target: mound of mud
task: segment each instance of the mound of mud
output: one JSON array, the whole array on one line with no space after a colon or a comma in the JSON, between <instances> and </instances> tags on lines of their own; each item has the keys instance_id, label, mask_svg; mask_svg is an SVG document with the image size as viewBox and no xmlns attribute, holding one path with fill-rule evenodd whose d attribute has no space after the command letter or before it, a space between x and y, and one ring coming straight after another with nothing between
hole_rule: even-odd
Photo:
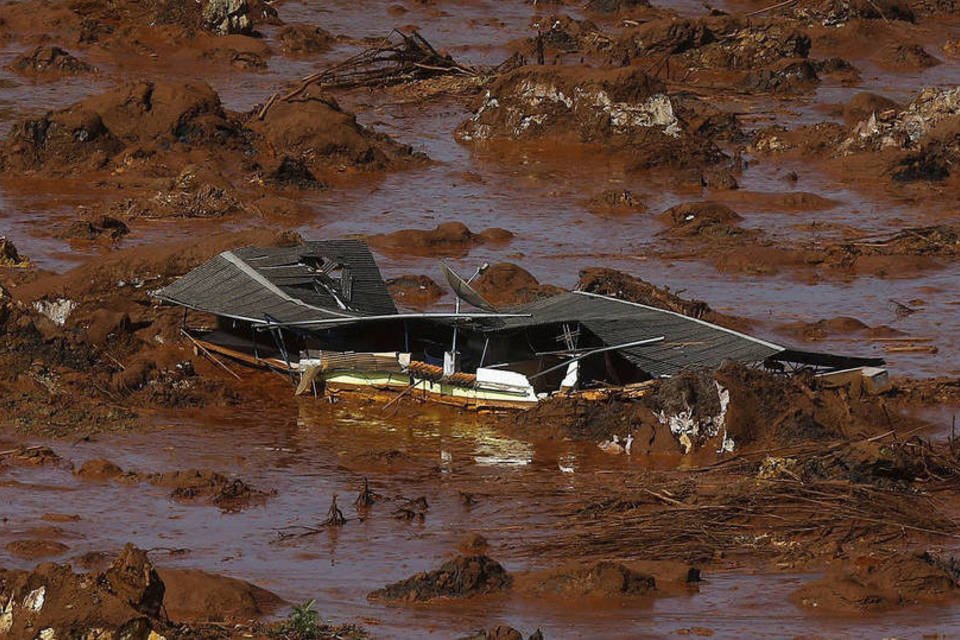
<instances>
[{"instance_id":1,"label":"mound of mud","mask_svg":"<svg viewBox=\"0 0 960 640\"><path fill-rule=\"evenodd\" d=\"M366 240L370 246L382 252L399 255L464 257L475 246L487 244L504 244L513 238L513 233L499 228L488 228L476 234L461 222L445 222L431 230L405 229L389 233L367 236Z\"/></svg>"},{"instance_id":2,"label":"mound of mud","mask_svg":"<svg viewBox=\"0 0 960 640\"><path fill-rule=\"evenodd\" d=\"M117 218L106 215L100 215L85 219L79 219L71 222L58 236L65 239L92 242L102 240L108 242L114 242L118 241L130 232L129 227L122 221Z\"/></svg>"},{"instance_id":3,"label":"mound of mud","mask_svg":"<svg viewBox=\"0 0 960 640\"><path fill-rule=\"evenodd\" d=\"M0 599L9 615L6 626L10 637L33 637L38 629L52 629L52 633L60 637L80 637L86 634L99 634L99 629L108 628L130 638L145 639L152 630L162 632L168 624L161 610L166 588L143 551L128 545L106 572L96 575L80 575L73 573L69 565L41 564L33 572L17 571L0 571Z\"/></svg>"},{"instance_id":4,"label":"mound of mud","mask_svg":"<svg viewBox=\"0 0 960 640\"><path fill-rule=\"evenodd\" d=\"M84 100L68 108L47 114L39 119L23 121L14 126L5 142L2 157L5 168L17 172L43 170L51 175L77 173L82 169L104 168L126 150L136 150L140 156L156 154L164 148L179 144L191 147L243 145L237 126L229 122L217 95L208 85L200 83L138 82Z\"/></svg>"},{"instance_id":5,"label":"mound of mud","mask_svg":"<svg viewBox=\"0 0 960 640\"><path fill-rule=\"evenodd\" d=\"M956 600L960 592L960 561L928 552L920 552L913 554L902 553L881 558L866 557L847 562L834 569L827 577L805 585L793 594L792 599L806 609L827 613L851 613L867 611L882 611L911 605L939 603Z\"/></svg>"},{"instance_id":6,"label":"mound of mud","mask_svg":"<svg viewBox=\"0 0 960 640\"><path fill-rule=\"evenodd\" d=\"M458 639L460 640L524 640L523 634L518 630L512 627L505 625L499 625L490 629L478 631L470 635ZM545 640L542 633L539 629L529 636L527 640Z\"/></svg>"},{"instance_id":7,"label":"mound of mud","mask_svg":"<svg viewBox=\"0 0 960 640\"><path fill-rule=\"evenodd\" d=\"M695 318L700 318L721 326L737 329L745 329L750 325L743 319L725 315L715 311L702 301L684 299L664 288L660 288L628 274L608 268L595 267L580 271L578 289L587 292L596 293L629 301L665 309Z\"/></svg>"},{"instance_id":8,"label":"mound of mud","mask_svg":"<svg viewBox=\"0 0 960 640\"><path fill-rule=\"evenodd\" d=\"M628 151L639 169L660 166L699 166L719 161L724 155L709 141L698 135L695 143L690 124L695 120L685 112L704 111L705 107L692 99L675 99L667 94L664 84L635 68L599 70L583 67L524 67L500 77L488 89L485 99L472 118L461 125L456 134L459 140L470 143L498 139L548 139L566 143L600 143Z\"/></svg>"},{"instance_id":9,"label":"mound of mud","mask_svg":"<svg viewBox=\"0 0 960 640\"><path fill-rule=\"evenodd\" d=\"M677 205L667 210L658 217L669 226L662 234L674 238L684 238L702 236L718 237L742 234L746 231L736 225L743 219L742 217L725 205L713 202L699 202Z\"/></svg>"},{"instance_id":10,"label":"mound of mud","mask_svg":"<svg viewBox=\"0 0 960 640\"><path fill-rule=\"evenodd\" d=\"M269 497L271 493L260 491L252 488L239 478L232 479L222 474L207 470L192 469L150 474L128 474L125 479L145 482L161 488L171 489L171 498L186 502L201 501L211 503L225 511L238 511L253 505L261 503Z\"/></svg>"},{"instance_id":11,"label":"mound of mud","mask_svg":"<svg viewBox=\"0 0 960 640\"><path fill-rule=\"evenodd\" d=\"M82 61L60 47L54 46L40 46L31 51L20 56L11 63L10 68L16 72L28 75L76 75L93 72L95 68Z\"/></svg>"},{"instance_id":12,"label":"mound of mud","mask_svg":"<svg viewBox=\"0 0 960 640\"><path fill-rule=\"evenodd\" d=\"M701 82L739 86L755 91L780 93L812 89L819 80L818 71L833 72L838 65L849 71L849 64L842 61L815 63L807 59L811 49L811 38L793 22L780 19L752 19L724 15L695 19L672 16L645 21L623 33L612 47L612 59L624 61L640 59L658 75L664 74L667 79L675 79L682 71L684 80L692 77Z\"/></svg>"},{"instance_id":13,"label":"mound of mud","mask_svg":"<svg viewBox=\"0 0 960 640\"><path fill-rule=\"evenodd\" d=\"M638 442L636 448L638 452L662 452L679 453L679 446L667 429L657 429L658 425L655 417L647 407L635 400L614 398L604 402L583 399L576 396L554 396L544 400L528 410L511 416L512 425L524 433L535 433L541 437L568 438L581 441L598 442L611 439L615 435L624 439L627 434L637 432L647 435L643 443Z\"/></svg>"},{"instance_id":14,"label":"mound of mud","mask_svg":"<svg viewBox=\"0 0 960 640\"><path fill-rule=\"evenodd\" d=\"M457 557L444 563L440 568L430 572L420 573L371 593L367 598L374 600L409 602L424 602L442 598L452 598L457 599L498 592L511 588L512 578L499 563L484 555L457 556Z\"/></svg>"},{"instance_id":15,"label":"mound of mud","mask_svg":"<svg viewBox=\"0 0 960 640\"><path fill-rule=\"evenodd\" d=\"M0 320L5 328L0 334L0 418L26 432L67 433L122 429L130 426L141 407L174 406L204 406L211 402L230 404L238 401L234 385L227 385L218 371L201 360L187 361L177 344L183 314L173 309L155 308L149 292L227 249L238 246L287 244L291 235L264 230L233 233L216 233L194 243L171 243L114 251L64 274L38 274L29 282L16 287L16 297L0 306Z\"/></svg>"},{"instance_id":16,"label":"mound of mud","mask_svg":"<svg viewBox=\"0 0 960 640\"><path fill-rule=\"evenodd\" d=\"M273 106L263 120L225 111L216 92L203 82L145 81L128 84L81 101L69 107L14 124L0 148L0 168L17 175L93 177L121 182L129 196L109 207L113 218L218 217L251 211L243 199L263 197L263 184L292 189L318 189L352 171L378 171L404 167L424 159L409 148L358 124L355 117L331 100L305 97L292 102L283 101Z\"/></svg>"},{"instance_id":17,"label":"mound of mud","mask_svg":"<svg viewBox=\"0 0 960 640\"><path fill-rule=\"evenodd\" d=\"M69 551L69 547L65 544L54 540L34 539L22 539L13 541L5 545L5 549L12 555L23 559L34 560L41 558L60 556Z\"/></svg>"},{"instance_id":18,"label":"mound of mud","mask_svg":"<svg viewBox=\"0 0 960 640\"><path fill-rule=\"evenodd\" d=\"M422 275L406 275L391 279L386 281L387 287L392 297L397 303L415 308L426 308L441 298L444 294L444 290L433 280L428 276Z\"/></svg>"},{"instance_id":19,"label":"mound of mud","mask_svg":"<svg viewBox=\"0 0 960 640\"><path fill-rule=\"evenodd\" d=\"M521 51L524 55L539 61L541 56L546 60L551 57L555 59L569 53L597 53L607 50L612 43L612 39L601 31L596 24L588 20L581 20L565 15L536 16L530 28L537 29L538 35L527 40Z\"/></svg>"},{"instance_id":20,"label":"mound of mud","mask_svg":"<svg viewBox=\"0 0 960 640\"><path fill-rule=\"evenodd\" d=\"M606 598L620 596L642 596L654 594L657 590L654 576L637 572L619 563L611 561L601 561L590 565L576 566L551 571L540 577L532 593L543 596L590 597Z\"/></svg>"},{"instance_id":21,"label":"mound of mud","mask_svg":"<svg viewBox=\"0 0 960 640\"><path fill-rule=\"evenodd\" d=\"M530 302L543 297L547 297L562 292L559 288L549 285L542 285L534 276L524 269L513 263L497 263L490 266L475 280L470 285L495 306L507 306Z\"/></svg>"},{"instance_id":22,"label":"mound of mud","mask_svg":"<svg viewBox=\"0 0 960 640\"><path fill-rule=\"evenodd\" d=\"M10 638L88 638L115 637L128 639L217 637L183 624L231 623L246 622L272 612L283 603L272 593L241 581L199 571L176 569L157 570L142 550L128 544L104 572L75 574L69 565L41 564L32 571L0 571L0 622Z\"/></svg>"},{"instance_id":23,"label":"mound of mud","mask_svg":"<svg viewBox=\"0 0 960 640\"><path fill-rule=\"evenodd\" d=\"M398 144L385 135L376 133L360 125L353 114L342 109L333 99L324 96L314 97L307 94L296 100L275 102L262 120L254 119L247 123L251 131L262 137L262 148L277 158L288 157L300 162L318 175L324 171L350 169L385 169L417 159L423 161L425 156L414 154L409 146Z\"/></svg>"},{"instance_id":24,"label":"mound of mud","mask_svg":"<svg viewBox=\"0 0 960 640\"><path fill-rule=\"evenodd\" d=\"M647 208L644 202L639 199L630 190L605 190L595 195L587 202L587 206L592 212L600 214L612 214L617 215L635 213L643 213Z\"/></svg>"},{"instance_id":25,"label":"mound of mud","mask_svg":"<svg viewBox=\"0 0 960 640\"><path fill-rule=\"evenodd\" d=\"M163 605L165 613L174 621L192 623L242 623L258 619L275 611L285 602L271 592L241 580L192 569L159 568L157 573L165 586Z\"/></svg>"},{"instance_id":26,"label":"mound of mud","mask_svg":"<svg viewBox=\"0 0 960 640\"><path fill-rule=\"evenodd\" d=\"M333 36L328 32L317 26L305 24L290 24L281 28L275 36L283 54L289 56L312 56L329 50L334 42Z\"/></svg>"}]
</instances>

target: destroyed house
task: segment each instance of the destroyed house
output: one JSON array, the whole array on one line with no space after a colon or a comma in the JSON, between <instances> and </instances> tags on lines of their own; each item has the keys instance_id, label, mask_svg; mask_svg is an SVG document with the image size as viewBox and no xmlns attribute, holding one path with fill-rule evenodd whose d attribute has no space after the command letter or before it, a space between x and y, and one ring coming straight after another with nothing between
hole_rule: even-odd
<instances>
[{"instance_id":1,"label":"destroyed house","mask_svg":"<svg viewBox=\"0 0 960 640\"><path fill-rule=\"evenodd\" d=\"M243 248L223 253L156 293L158 299L215 316L215 326L184 330L200 351L289 372L298 383L298 393L353 391L394 396L407 394L462 406L504 408L528 406L554 393L577 393L599 388L625 388L686 371L735 362L783 371L801 368L829 374L882 366L883 361L797 351L672 311L586 292L567 292L506 309L496 309L444 264L443 269L458 300L455 312L407 313L397 310L369 248L360 240L312 241L285 248ZM881 369L869 369L871 376L886 376ZM477 310L460 311L461 300Z\"/></svg>"}]
</instances>

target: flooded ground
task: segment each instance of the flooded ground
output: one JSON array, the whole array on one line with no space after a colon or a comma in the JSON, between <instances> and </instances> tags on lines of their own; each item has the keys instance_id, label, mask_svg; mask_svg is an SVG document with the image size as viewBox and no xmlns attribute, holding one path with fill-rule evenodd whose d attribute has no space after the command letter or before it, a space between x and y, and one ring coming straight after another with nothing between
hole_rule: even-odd
<instances>
[{"instance_id":1,"label":"flooded ground","mask_svg":"<svg viewBox=\"0 0 960 640\"><path fill-rule=\"evenodd\" d=\"M187 133L156 146L130 142L112 166L104 158L19 171L10 160L0 175L0 236L9 237L32 266L3 280L25 302L75 295L86 318L102 310L129 314L130 335L162 316L163 332L138 336L162 354L153 370L165 371L192 356L184 345L166 340L179 318L132 298L120 304L130 265L140 269L137 292L183 273L168 247L261 240L275 231L294 231L308 239L358 237L461 221L475 232L497 226L514 234L509 243L472 246L466 256L391 252L376 256L386 278L423 273L440 282L441 256L466 273L484 262L520 264L541 282L573 289L583 269L600 266L617 269L743 320L753 334L786 346L885 358L894 376L919 380L960 377L960 344L951 338L960 322L960 262L943 247L922 247L871 270L812 260L742 268L729 255L752 254L754 245L671 238L658 214L683 203L708 200L726 204L743 218L737 225L772 252L886 240L900 230L960 223L953 181L895 182L873 157L846 159L824 141L822 153L769 153L762 149L763 132L848 127L843 108L863 92L875 92L906 106L923 87L954 87L960 74L960 58L941 51L959 32L955 9L891 28L889 19L850 19L861 30L835 39L825 18L781 17L812 33L812 58L843 57L859 73L856 82L824 72L814 87L796 93L686 84L667 70L663 91L694 97L737 117L739 132L718 139L739 188L713 187L706 168L637 170L637 158L598 139L575 145L549 137L465 144L456 130L475 115L496 80L496 66L528 47L546 13L586 20L621 47L620 36L661 19L705 18L702 2L655 3L634 13L596 14L587 3L469 2L276 2L282 22L318 25L333 35L328 47L309 56L282 55L284 26L265 22L241 53L204 41L147 36L123 23L84 41L65 18L52 36L23 27L0 42L0 135L13 137L25 122L136 80L209 83L226 112L217 125L227 141L189 147ZM362 624L375 638L454 637L502 623L549 638L608 638L695 635L722 637L950 637L960 625L960 604L820 616L790 600L799 587L819 579L845 548L873 540L853 526L833 552L821 549L783 567L738 554L710 559L697 593L564 606L519 595L494 595L432 605L383 604L366 600L372 590L441 564L468 533L483 533L491 553L511 573L535 572L569 560L559 535L590 496L619 495L665 479L647 472L676 469L678 456L607 456L591 440L534 436L484 415L408 406L397 415L381 406L294 399L288 384L253 374L239 386L210 364L198 366L211 387L176 409L125 393L143 358L129 343L107 348L112 385L97 398L97 414L56 396L45 362L59 356L73 368L72 384L104 363L48 328L6 365L0 443L52 447L64 464L0 466L0 567L28 570L37 563L4 545L25 538L53 538L69 548L51 558L63 563L91 553L113 553L129 541L148 551L155 565L205 570L250 581L295 604L313 599L325 619ZM433 85L357 88L335 92L336 107L392 141L368 142L390 158L374 171L340 158L316 170L325 188L300 191L265 185L260 169L247 177L249 125L271 94L324 67L360 52L394 29L419 30L437 48L495 78L466 90L437 91ZM152 484L82 480L71 469L96 458L145 474L188 469L216 470L274 495L237 513L171 499L169 490ZM130 233L113 243L68 235L76 221L117 214L116 202L155 202L188 176L211 170L211 184L251 206L225 215L124 217ZM52 37L96 66L96 74L43 79L11 70L20 56ZM887 419L891 430L952 441L958 402L946 394L907 408L911 431ZM892 41L911 39L940 60L936 65L891 69L868 43L874 30ZM589 64L630 65L605 50L557 54L544 68ZM600 212L590 203L603 191L632 193L644 211ZM283 538L322 521L335 494L349 522L308 536ZM877 553L927 544L955 552L957 535L876 545ZM811 336L807 324L854 317L865 329ZM385 500L361 514L351 504L364 477ZM647 70L687 49L665 45L633 60ZM395 518L398 507L422 495L429 505L420 521ZM430 161L395 160L395 142L427 155ZM767 11L759 2L713 4L717 11ZM956 526L955 496L946 497L946 522ZM621 559L647 559L642 549L623 550ZM36 400L36 383L55 400ZM775 457L790 447L757 450ZM435 307L453 307L449 293Z\"/></svg>"},{"instance_id":2,"label":"flooded ground","mask_svg":"<svg viewBox=\"0 0 960 640\"><path fill-rule=\"evenodd\" d=\"M803 614L787 598L798 586L817 577L810 574L764 573L736 564L709 572L697 593L639 602L557 606L522 598L486 597L474 602L414 607L387 606L364 601L371 588L435 566L468 532L481 531L491 540L495 554L511 572L541 569L563 558L531 554L532 544L553 537L552 525L579 490L614 480L617 469L640 461L612 459L586 445L515 440L471 415L456 417L428 411L413 421L378 416L374 408L359 415L307 399L298 406L271 407L258 411L207 412L202 421L180 418L149 433L98 437L71 445L51 442L75 464L104 456L123 468L157 472L189 468L229 470L254 486L278 492L266 505L235 513L171 501L164 489L80 480L67 469L16 469L4 473L5 527L0 544L30 534L50 512L77 515L79 520L56 524L57 536L75 556L114 549L131 539L152 552L157 565L202 569L251 581L294 603L314 599L325 618L360 621L380 638L407 638L413 635L446 638L502 622L521 629L541 628L546 637L652 638L683 634L684 629L708 630L716 637L781 638L787 636L843 638L889 637L903 632L949 637L960 620L960 608L826 619ZM430 505L423 522L406 523L393 518L391 501L376 505L359 520L351 502L364 476L376 492L395 499L424 496ZM340 496L348 524L304 538L281 540L277 534L321 521L333 494ZM356 468L358 452L403 451L414 460L408 469ZM4 566L27 568L33 564L0 551ZM557 482L557 460L581 470ZM475 505L463 506L464 490L478 496Z\"/></svg>"}]
</instances>

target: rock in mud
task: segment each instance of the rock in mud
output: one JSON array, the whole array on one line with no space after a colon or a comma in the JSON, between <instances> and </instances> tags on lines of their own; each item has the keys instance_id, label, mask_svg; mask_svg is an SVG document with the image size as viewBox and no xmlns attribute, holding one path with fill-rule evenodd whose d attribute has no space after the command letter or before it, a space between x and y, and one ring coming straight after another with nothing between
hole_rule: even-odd
<instances>
[{"instance_id":1,"label":"rock in mud","mask_svg":"<svg viewBox=\"0 0 960 640\"><path fill-rule=\"evenodd\" d=\"M54 74L59 75L77 75L91 72L95 70L92 66L82 61L60 47L54 46L40 46L31 51L20 56L10 65L13 70L23 74L40 75Z\"/></svg>"},{"instance_id":2,"label":"rock in mud","mask_svg":"<svg viewBox=\"0 0 960 640\"><path fill-rule=\"evenodd\" d=\"M935 131L946 125L951 128L960 115L960 88L949 89L929 88L923 90L905 109L897 111L888 109L878 113L874 111L854 127L850 134L840 145L840 152L846 154L869 150L876 151L890 148L901 149L915 149Z\"/></svg>"},{"instance_id":3,"label":"rock in mud","mask_svg":"<svg viewBox=\"0 0 960 640\"><path fill-rule=\"evenodd\" d=\"M826 613L847 613L888 610L906 606L955 601L960 593L960 561L929 552L901 553L882 558L864 557L840 565L824 578L805 585L793 594L792 599L805 608Z\"/></svg>"},{"instance_id":4,"label":"rock in mud","mask_svg":"<svg viewBox=\"0 0 960 640\"><path fill-rule=\"evenodd\" d=\"M372 600L407 602L425 602L443 598L457 599L499 592L509 589L512 583L512 578L499 563L485 555L458 556L444 563L440 568L430 572L420 573L371 593L368 598Z\"/></svg>"},{"instance_id":5,"label":"rock in mud","mask_svg":"<svg viewBox=\"0 0 960 640\"><path fill-rule=\"evenodd\" d=\"M406 275L386 280L387 287L392 296L397 303L416 308L425 308L430 306L444 295L444 290L433 280L427 275Z\"/></svg>"}]
</instances>

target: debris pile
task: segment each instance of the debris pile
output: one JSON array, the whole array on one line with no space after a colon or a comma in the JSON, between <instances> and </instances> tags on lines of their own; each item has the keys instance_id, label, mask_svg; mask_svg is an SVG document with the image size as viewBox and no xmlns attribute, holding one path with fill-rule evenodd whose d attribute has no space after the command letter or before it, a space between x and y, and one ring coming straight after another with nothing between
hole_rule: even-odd
<instances>
[{"instance_id":1,"label":"debris pile","mask_svg":"<svg viewBox=\"0 0 960 640\"><path fill-rule=\"evenodd\" d=\"M383 87L446 76L475 76L477 71L456 61L449 55L441 54L417 31L407 34L394 30L377 45L343 61L303 78L297 88L285 94L276 93L270 97L258 114L262 120L277 104L296 102L313 86L325 91L363 87Z\"/></svg>"},{"instance_id":2,"label":"debris pile","mask_svg":"<svg viewBox=\"0 0 960 640\"><path fill-rule=\"evenodd\" d=\"M525 67L498 78L491 86L476 113L457 130L457 137L464 142L476 142L500 138L512 139L549 138L575 143L602 143L630 147L642 160L655 166L667 162L694 162L694 157L701 162L719 159L719 149L708 148L697 151L678 116L675 101L666 94L664 84L635 69L596 70L583 67ZM656 160L657 153L667 156ZM644 146L642 151L633 146Z\"/></svg>"},{"instance_id":3,"label":"debris pile","mask_svg":"<svg viewBox=\"0 0 960 640\"><path fill-rule=\"evenodd\" d=\"M888 108L884 110L875 110L855 126L848 137L842 142L839 149L841 153L848 154L865 151L878 151L889 148L902 149L915 149L933 133L944 121L952 121L960 116L960 89L949 89L929 88L924 90L903 110Z\"/></svg>"}]
</instances>

